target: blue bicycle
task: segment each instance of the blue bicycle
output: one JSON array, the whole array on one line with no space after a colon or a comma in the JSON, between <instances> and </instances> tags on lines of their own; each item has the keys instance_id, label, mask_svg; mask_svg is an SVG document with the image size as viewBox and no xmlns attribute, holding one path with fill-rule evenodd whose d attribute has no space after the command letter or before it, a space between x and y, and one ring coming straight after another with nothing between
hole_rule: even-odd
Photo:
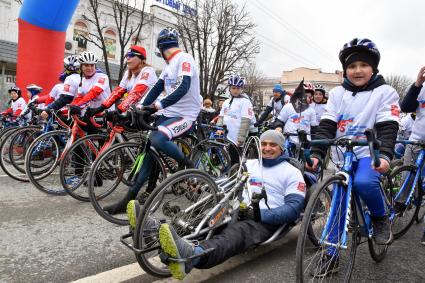
<instances>
[{"instance_id":1,"label":"blue bicycle","mask_svg":"<svg viewBox=\"0 0 425 283\"><path fill-rule=\"evenodd\" d=\"M373 237L373 230L370 213L359 196L352 190L354 171L353 164L355 157L353 150L355 146L369 146L374 166L379 166L379 143L375 138L373 130L365 130L367 140L349 139L344 137L336 139L311 141L312 145L335 146L345 147L343 168L333 176L327 178L317 185L309 200L303 218L297 243L296 258L296 274L297 282L312 281L340 281L349 282L354 265L357 247L367 241L370 254L374 261L379 262L383 260L387 251L387 245L377 245ZM381 178L381 190L385 200L387 212L391 222L395 216L393 206L393 197L388 189L391 179L386 175ZM314 224L313 229L321 235L318 246L311 245L309 239L309 224L318 216L317 211L325 212L324 216L327 222ZM322 200L324 193L332 191L332 200L329 207L322 208ZM307 156L309 164L312 160ZM323 273L323 265L327 270ZM330 264L324 265L323 261Z\"/></svg>"},{"instance_id":2,"label":"blue bicycle","mask_svg":"<svg viewBox=\"0 0 425 283\"><path fill-rule=\"evenodd\" d=\"M397 143L405 146L406 150L415 152L412 156L417 155L416 160L412 160L412 164L399 166L394 169L393 174L393 182L394 186L391 188L396 195L395 198L395 204L396 216L393 227L394 237L398 238L405 234L414 222L415 220L419 222L423 219L425 211L425 204L423 200L423 196L425 192L424 181L425 147L425 141L420 141L398 140Z\"/></svg>"}]
</instances>

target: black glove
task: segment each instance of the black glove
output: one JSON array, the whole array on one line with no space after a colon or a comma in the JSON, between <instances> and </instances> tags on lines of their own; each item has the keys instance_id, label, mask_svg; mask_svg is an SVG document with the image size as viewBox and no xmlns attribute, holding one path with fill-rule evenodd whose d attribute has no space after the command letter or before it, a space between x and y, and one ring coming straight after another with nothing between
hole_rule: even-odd
<instances>
[{"instance_id":1,"label":"black glove","mask_svg":"<svg viewBox=\"0 0 425 283\"><path fill-rule=\"evenodd\" d=\"M103 112L103 111L107 108L102 105L100 107L94 108L87 108L84 116L86 117L84 118L89 118L99 113Z\"/></svg>"},{"instance_id":2,"label":"black glove","mask_svg":"<svg viewBox=\"0 0 425 283\"><path fill-rule=\"evenodd\" d=\"M69 111L70 115L80 115L81 113L81 108L79 106L73 105L69 105Z\"/></svg>"},{"instance_id":3,"label":"black glove","mask_svg":"<svg viewBox=\"0 0 425 283\"><path fill-rule=\"evenodd\" d=\"M144 111L150 114L151 115L157 112L158 111L155 106L151 105L150 106L146 106L142 108L142 111Z\"/></svg>"},{"instance_id":4,"label":"black glove","mask_svg":"<svg viewBox=\"0 0 425 283\"><path fill-rule=\"evenodd\" d=\"M255 124L254 122L254 127L257 127L261 125L261 123L260 125L257 121Z\"/></svg>"}]
</instances>

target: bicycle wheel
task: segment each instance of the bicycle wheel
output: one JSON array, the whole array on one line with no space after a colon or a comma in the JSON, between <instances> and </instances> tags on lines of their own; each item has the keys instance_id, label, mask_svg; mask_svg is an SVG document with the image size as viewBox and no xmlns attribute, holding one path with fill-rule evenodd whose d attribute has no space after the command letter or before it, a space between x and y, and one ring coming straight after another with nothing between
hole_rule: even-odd
<instances>
[{"instance_id":1,"label":"bicycle wheel","mask_svg":"<svg viewBox=\"0 0 425 283\"><path fill-rule=\"evenodd\" d=\"M423 195L424 193L423 188L422 191L422 198L419 211L415 220L416 220L416 224L417 222L418 224L423 222L424 221L425 213L425 200Z\"/></svg>"},{"instance_id":2,"label":"bicycle wheel","mask_svg":"<svg viewBox=\"0 0 425 283\"><path fill-rule=\"evenodd\" d=\"M204 140L194 147L191 159L193 163L195 168L202 170L209 173L212 177L218 177L222 176L227 173L231 166L231 159L229 154L227 150L224 145L216 141Z\"/></svg>"},{"instance_id":3,"label":"bicycle wheel","mask_svg":"<svg viewBox=\"0 0 425 283\"><path fill-rule=\"evenodd\" d=\"M416 183L412 197L408 200L408 205L398 211L397 212L393 220L392 227L393 234L395 239L397 239L404 235L409 229L417 217L419 210L421 206L422 198L422 191L420 186ZM413 184L416 172L416 167L412 165L405 165L396 168L390 175L390 185L389 189L393 198L394 198L403 186L409 191ZM391 201L394 207L394 200Z\"/></svg>"},{"instance_id":4,"label":"bicycle wheel","mask_svg":"<svg viewBox=\"0 0 425 283\"><path fill-rule=\"evenodd\" d=\"M88 189L90 200L97 213L106 220L115 224L122 225L128 225L127 215L123 213L112 215L103 210L105 206L112 205L123 199L128 191L128 184L132 184L135 177L133 167L137 158L145 155L144 148L144 144L132 142L127 142L113 146L98 156L91 168L88 180ZM148 153L152 157L151 161L152 174L150 174L149 179L139 191L141 193L145 191L150 191L146 187L150 185L156 187L157 183L164 179L166 175L166 171L157 153L149 148ZM95 182L100 179L102 180L102 186L94 186ZM156 175L154 172L158 170Z\"/></svg>"},{"instance_id":5,"label":"bicycle wheel","mask_svg":"<svg viewBox=\"0 0 425 283\"><path fill-rule=\"evenodd\" d=\"M90 202L90 199L88 193L87 181L90 169L95 159L99 154L100 149L109 136L105 134L92 134L84 137L75 142L64 155L60 164L60 179L62 186L70 196L80 201ZM100 179L96 184L96 186L101 186L101 181Z\"/></svg>"},{"instance_id":6,"label":"bicycle wheel","mask_svg":"<svg viewBox=\"0 0 425 283\"><path fill-rule=\"evenodd\" d=\"M323 190L321 194L319 194L317 203L313 210L314 214L311 219L308 229L308 236L311 243L317 247L321 246L319 242L320 241L321 233L325 224L331 204L332 197L329 191ZM316 189L314 185L308 189L311 189L310 195L313 194Z\"/></svg>"},{"instance_id":7,"label":"bicycle wheel","mask_svg":"<svg viewBox=\"0 0 425 283\"><path fill-rule=\"evenodd\" d=\"M296 254L296 282L313 281L317 281L331 282L342 281L349 282L354 265L357 247L360 239L359 227L355 211L355 206L351 204L351 229L348 230L345 247L342 247L341 231L346 228L341 225L346 217L343 207L342 200L347 197L343 181L345 180L340 176L333 176L325 179L319 184L311 196L307 205L303 218L297 243ZM332 206L325 209L321 209L323 212L323 218L330 218L330 211L334 210L334 221L330 221L328 228L325 223L321 222L315 223L317 209L323 201L323 197L328 191L332 191ZM326 259L339 260L339 272L331 272L324 276L319 276L319 268L322 275L328 266L319 263L326 261ZM311 222L316 230L316 235L321 235L317 246L310 243L311 236L309 233ZM324 231L333 231L332 236L330 232L326 233ZM334 243L334 246L329 245L328 243Z\"/></svg>"},{"instance_id":8,"label":"bicycle wheel","mask_svg":"<svg viewBox=\"0 0 425 283\"><path fill-rule=\"evenodd\" d=\"M59 161L63 150L69 135L67 131L63 130L56 130L54 131L48 132L36 138L29 147L25 157L25 169L31 183L39 190L45 193L55 195L65 195L66 193L61 184L59 176Z\"/></svg>"},{"instance_id":9,"label":"bicycle wheel","mask_svg":"<svg viewBox=\"0 0 425 283\"><path fill-rule=\"evenodd\" d=\"M158 230L160 222L166 222L171 224L179 235L187 237L194 232L196 227L200 224L201 220L207 215L208 211L218 203L218 189L213 179L205 172L195 169L190 169L175 173L163 181L151 194L145 203L141 208L140 214L138 217L134 237L134 246L138 249L148 251L136 255L137 260L142 268L149 274L159 277L167 277L171 276L168 267L161 262L158 257L160 251ZM200 240L206 237L204 233L200 238L191 238L191 240ZM208 226L209 220L204 224Z\"/></svg>"},{"instance_id":10,"label":"bicycle wheel","mask_svg":"<svg viewBox=\"0 0 425 283\"><path fill-rule=\"evenodd\" d=\"M24 161L24 155L33 139L35 134L39 132L40 127L34 126L31 126L23 128L16 128L11 130L4 134L0 141L0 165L3 170L7 175L16 180L24 182L28 182L29 180L25 172Z\"/></svg>"}]
</instances>

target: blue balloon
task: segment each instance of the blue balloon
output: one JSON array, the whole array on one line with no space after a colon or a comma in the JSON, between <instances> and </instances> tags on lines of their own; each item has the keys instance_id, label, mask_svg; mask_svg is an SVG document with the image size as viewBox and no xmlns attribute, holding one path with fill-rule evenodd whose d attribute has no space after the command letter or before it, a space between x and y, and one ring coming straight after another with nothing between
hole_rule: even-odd
<instances>
[{"instance_id":1,"label":"blue balloon","mask_svg":"<svg viewBox=\"0 0 425 283\"><path fill-rule=\"evenodd\" d=\"M67 28L75 10L78 5L79 0L25 0L21 9L20 12L19 18L29 23L42 28L49 30L57 31L62 32L66 32Z\"/></svg>"}]
</instances>

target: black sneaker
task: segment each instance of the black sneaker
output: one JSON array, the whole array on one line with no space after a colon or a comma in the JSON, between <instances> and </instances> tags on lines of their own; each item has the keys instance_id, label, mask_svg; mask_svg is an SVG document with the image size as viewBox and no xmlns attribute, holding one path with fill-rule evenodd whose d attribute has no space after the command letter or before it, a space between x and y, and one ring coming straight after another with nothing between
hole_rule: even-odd
<instances>
[{"instance_id":1,"label":"black sneaker","mask_svg":"<svg viewBox=\"0 0 425 283\"><path fill-rule=\"evenodd\" d=\"M318 261L316 267L311 270L310 274L315 278L320 278L325 277L332 273L335 273L339 271L339 260L338 256L333 256L324 254Z\"/></svg>"},{"instance_id":2,"label":"black sneaker","mask_svg":"<svg viewBox=\"0 0 425 283\"><path fill-rule=\"evenodd\" d=\"M393 239L393 235L391 229L391 224L387 215L383 217L379 218L372 218L373 232L373 237L375 240L376 244L381 245L388 245L392 243Z\"/></svg>"},{"instance_id":3,"label":"black sneaker","mask_svg":"<svg viewBox=\"0 0 425 283\"><path fill-rule=\"evenodd\" d=\"M424 245L425 245L425 230L424 232L421 240L421 244Z\"/></svg>"},{"instance_id":4,"label":"black sneaker","mask_svg":"<svg viewBox=\"0 0 425 283\"><path fill-rule=\"evenodd\" d=\"M182 238L177 234L173 227L165 223L160 226L159 233L159 238L161 247L164 253L171 257L178 259L185 259L190 257L195 254L195 248L193 244ZM169 264L169 268L172 275L175 279L183 280L185 276L189 273L192 267L184 262L179 262L171 261Z\"/></svg>"}]
</instances>

